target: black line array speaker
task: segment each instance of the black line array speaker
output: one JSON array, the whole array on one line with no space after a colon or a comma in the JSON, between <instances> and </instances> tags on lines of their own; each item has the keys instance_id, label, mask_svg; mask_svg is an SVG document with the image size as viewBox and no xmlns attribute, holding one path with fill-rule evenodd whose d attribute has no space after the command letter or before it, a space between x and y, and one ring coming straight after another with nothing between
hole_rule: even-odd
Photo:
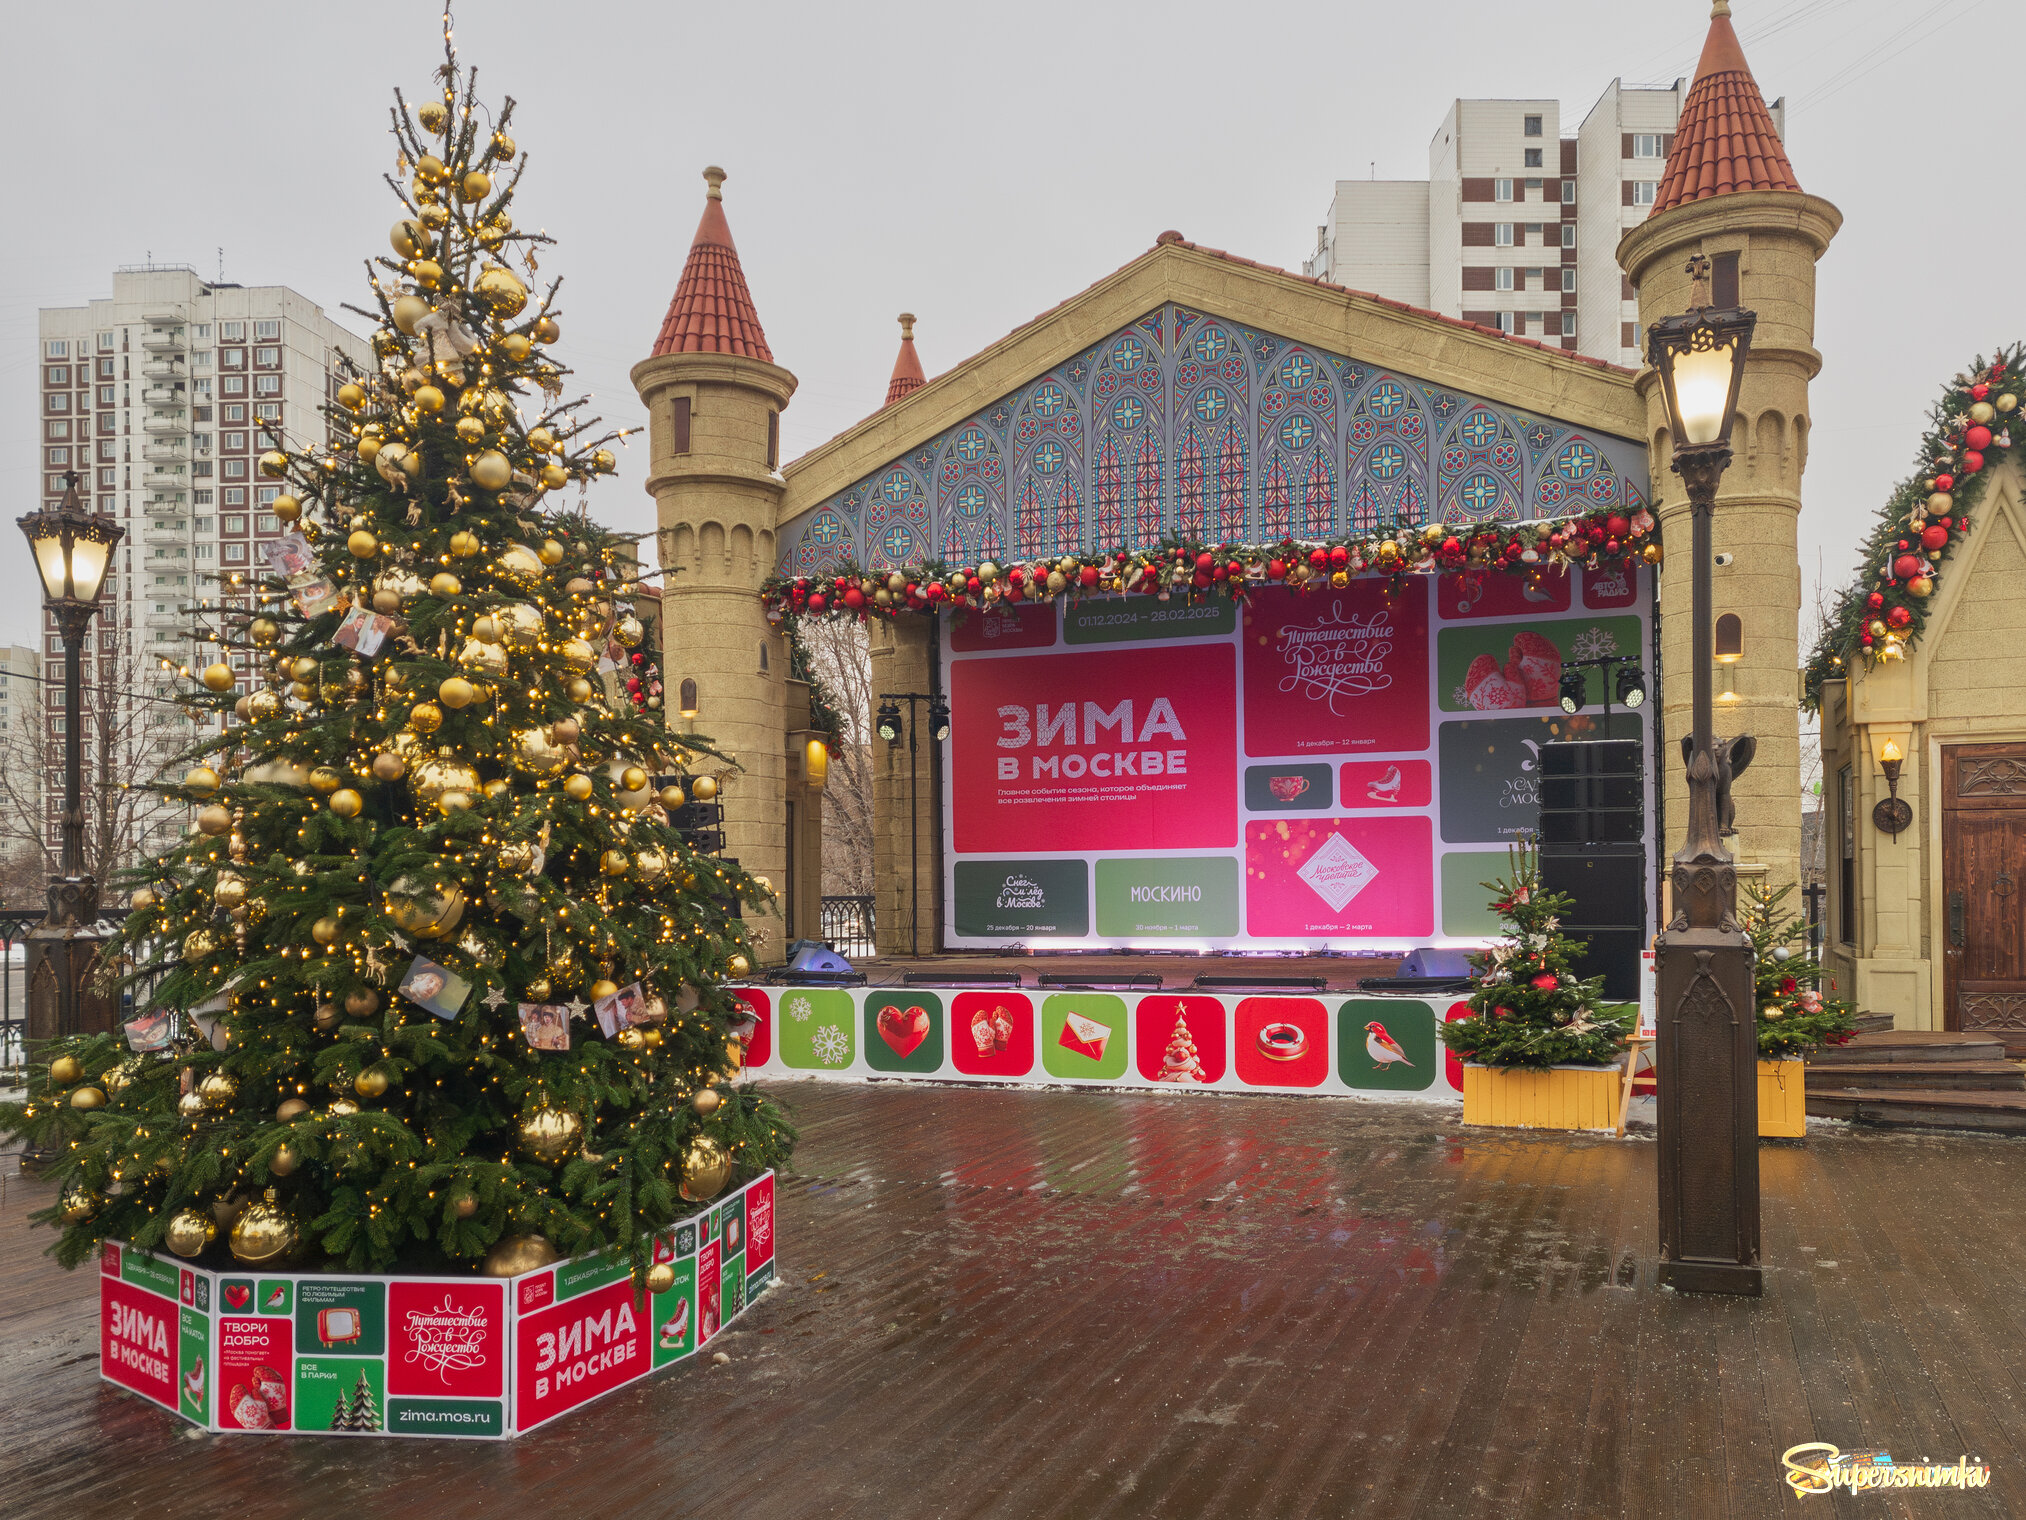
<instances>
[{"instance_id":1,"label":"black line array speaker","mask_svg":"<svg viewBox=\"0 0 2026 1520\"><path fill-rule=\"evenodd\" d=\"M1632 1001L1638 997L1640 956L1646 942L1648 885L1645 852L1643 746L1636 740L1607 740L1547 744L1540 751L1540 872L1544 890L1569 895L1573 904L1562 926L1569 936L1588 944L1576 967L1581 976L1603 976L1605 995L1615 1000Z\"/></svg>"}]
</instances>

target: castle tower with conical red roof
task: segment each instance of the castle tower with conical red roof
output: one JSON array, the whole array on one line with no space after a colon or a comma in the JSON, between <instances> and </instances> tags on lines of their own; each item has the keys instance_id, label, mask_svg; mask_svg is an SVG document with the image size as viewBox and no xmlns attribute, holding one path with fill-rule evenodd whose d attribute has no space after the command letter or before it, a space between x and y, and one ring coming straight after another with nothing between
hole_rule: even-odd
<instances>
[{"instance_id":1,"label":"castle tower with conical red roof","mask_svg":"<svg viewBox=\"0 0 2026 1520\"><path fill-rule=\"evenodd\" d=\"M902 313L898 318L902 331L901 343L883 405L890 405L919 389L927 382L914 344L913 331L916 319L913 313Z\"/></svg>"},{"instance_id":2,"label":"castle tower with conical red roof","mask_svg":"<svg viewBox=\"0 0 2026 1520\"><path fill-rule=\"evenodd\" d=\"M775 364L723 208L724 169L710 167L703 213L650 356L632 368L631 378L649 415L650 465L646 488L656 503L663 582L661 663L670 725L706 735L739 763L722 784L727 855L809 905L807 923L815 924L817 882L789 881L790 862L818 859L805 837L818 824L815 805L783 808L783 799L802 793L799 732L806 727L806 695L796 714L784 641L764 618L758 591L777 561L776 535L784 483L779 473L779 418L798 385L794 374ZM785 945L784 925L775 923L765 946L773 958Z\"/></svg>"},{"instance_id":3,"label":"castle tower with conical red roof","mask_svg":"<svg viewBox=\"0 0 2026 1520\"><path fill-rule=\"evenodd\" d=\"M1774 887L1798 881L1800 862L1799 724L1796 693L1801 585L1797 548L1802 475L1812 428L1808 388L1822 361L1813 343L1816 265L1842 222L1838 209L1803 191L1733 29L1729 0L1715 0L1704 48L1648 219L1624 235L1616 256L1638 293L1641 328L1690 306L1689 259L1707 255L1713 267L1711 302L1753 309L1757 322L1732 432L1733 461L1721 482L1714 521L1715 550L1732 558L1714 572L1715 616L1736 615L1742 636L1742 656L1725 670L1715 721L1719 736L1750 732L1757 739L1757 756L1734 785L1739 870ZM1654 493L1668 555L1661 572L1663 716L1669 742L1691 728L1690 510L1672 459L1665 403L1658 377L1649 367L1638 379L1647 404ZM1668 858L1680 845L1687 814L1685 773L1663 761Z\"/></svg>"}]
</instances>

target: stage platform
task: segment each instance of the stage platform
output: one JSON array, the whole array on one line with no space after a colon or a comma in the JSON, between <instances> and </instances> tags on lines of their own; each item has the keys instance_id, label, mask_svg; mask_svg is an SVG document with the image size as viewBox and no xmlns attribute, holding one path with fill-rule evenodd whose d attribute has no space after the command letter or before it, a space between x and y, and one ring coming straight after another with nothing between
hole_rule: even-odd
<instances>
[{"instance_id":1,"label":"stage platform","mask_svg":"<svg viewBox=\"0 0 2026 1520\"><path fill-rule=\"evenodd\" d=\"M1041 977L1074 978L1092 984L1158 975L1161 989L1186 990L1196 985L1197 977L1259 978L1261 986L1286 985L1286 979L1322 979L1321 992L1354 993L1361 978L1393 976L1400 963L1398 957L1345 955L1257 955L1083 952L1070 953L956 952L917 957L880 955L851 962L871 986L904 986L909 976L936 979L930 985L950 985L944 978L1019 975L1021 987L1044 987Z\"/></svg>"}]
</instances>

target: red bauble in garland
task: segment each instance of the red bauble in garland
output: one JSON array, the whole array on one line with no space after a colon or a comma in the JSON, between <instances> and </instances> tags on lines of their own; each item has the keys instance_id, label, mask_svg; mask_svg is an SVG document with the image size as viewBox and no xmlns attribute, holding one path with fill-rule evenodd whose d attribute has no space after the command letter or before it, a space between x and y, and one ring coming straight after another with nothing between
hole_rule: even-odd
<instances>
[{"instance_id":1,"label":"red bauble in garland","mask_svg":"<svg viewBox=\"0 0 2026 1520\"><path fill-rule=\"evenodd\" d=\"M1884 606L1884 598L1882 593L1872 591L1867 598L1867 605L1870 610L1876 611Z\"/></svg>"},{"instance_id":2,"label":"red bauble in garland","mask_svg":"<svg viewBox=\"0 0 2026 1520\"><path fill-rule=\"evenodd\" d=\"M1987 384L1979 383L1972 386L1970 392L1973 400L1981 401L1987 398L1990 388Z\"/></svg>"},{"instance_id":3,"label":"red bauble in garland","mask_svg":"<svg viewBox=\"0 0 2026 1520\"><path fill-rule=\"evenodd\" d=\"M807 604L808 610L813 614L822 614L826 609L828 604L824 596L820 592L809 595Z\"/></svg>"},{"instance_id":4,"label":"red bauble in garland","mask_svg":"<svg viewBox=\"0 0 2026 1520\"><path fill-rule=\"evenodd\" d=\"M1896 606L1887 613L1885 620L1890 628L1897 630L1906 628L1912 622L1912 614L1905 606Z\"/></svg>"},{"instance_id":5,"label":"red bauble in garland","mask_svg":"<svg viewBox=\"0 0 2026 1520\"><path fill-rule=\"evenodd\" d=\"M1902 554L1894 561L1893 570L1895 577L1900 580L1908 580L1920 574L1922 567L1921 561L1918 556L1911 554Z\"/></svg>"},{"instance_id":6,"label":"red bauble in garland","mask_svg":"<svg viewBox=\"0 0 2026 1520\"><path fill-rule=\"evenodd\" d=\"M866 599L862 591L857 586L851 586L845 590L843 598L844 604L849 608L855 611L861 609L865 606Z\"/></svg>"},{"instance_id":7,"label":"red bauble in garland","mask_svg":"<svg viewBox=\"0 0 2026 1520\"><path fill-rule=\"evenodd\" d=\"M1081 568L1079 576L1080 583L1087 588L1094 587L1099 579L1099 573L1096 567L1087 565Z\"/></svg>"},{"instance_id":8,"label":"red bauble in garland","mask_svg":"<svg viewBox=\"0 0 2026 1520\"><path fill-rule=\"evenodd\" d=\"M1278 558L1270 559L1265 569L1268 579L1278 582L1285 578L1287 567L1284 561Z\"/></svg>"},{"instance_id":9,"label":"red bauble in garland","mask_svg":"<svg viewBox=\"0 0 2026 1520\"><path fill-rule=\"evenodd\" d=\"M1559 984L1556 974L1551 972L1543 972L1531 978L1531 985L1536 989L1542 991L1554 991Z\"/></svg>"},{"instance_id":10,"label":"red bauble in garland","mask_svg":"<svg viewBox=\"0 0 2026 1520\"><path fill-rule=\"evenodd\" d=\"M1975 450L1969 450L1962 456L1962 468L1965 474L1973 474L1981 471L1984 465L1984 457L1982 453Z\"/></svg>"},{"instance_id":11,"label":"red bauble in garland","mask_svg":"<svg viewBox=\"0 0 2026 1520\"><path fill-rule=\"evenodd\" d=\"M1970 449L1978 451L1988 449L1992 441L1992 433L1988 427L1981 425L1973 425L1966 431L1965 442Z\"/></svg>"},{"instance_id":12,"label":"red bauble in garland","mask_svg":"<svg viewBox=\"0 0 2026 1520\"><path fill-rule=\"evenodd\" d=\"M1921 539L1924 549L1931 551L1939 550L1947 545L1949 538L1948 528L1936 523L1928 526L1923 530Z\"/></svg>"}]
</instances>

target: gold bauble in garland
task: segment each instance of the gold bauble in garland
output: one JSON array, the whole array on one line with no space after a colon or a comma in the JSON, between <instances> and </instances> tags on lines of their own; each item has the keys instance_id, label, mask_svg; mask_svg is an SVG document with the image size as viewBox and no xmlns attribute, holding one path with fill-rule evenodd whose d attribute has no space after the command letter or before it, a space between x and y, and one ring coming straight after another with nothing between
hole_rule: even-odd
<instances>
[{"instance_id":1,"label":"gold bauble in garland","mask_svg":"<svg viewBox=\"0 0 2026 1520\"><path fill-rule=\"evenodd\" d=\"M312 1012L312 1023L318 1031L329 1032L335 1029L342 1021L342 1010L335 1002L325 1002L317 1005Z\"/></svg>"},{"instance_id":2,"label":"gold bauble in garland","mask_svg":"<svg viewBox=\"0 0 2026 1520\"><path fill-rule=\"evenodd\" d=\"M137 1059L129 1059L108 1070L102 1077L103 1086L110 1095L116 1096L126 1089L141 1072L141 1062Z\"/></svg>"},{"instance_id":3,"label":"gold bauble in garland","mask_svg":"<svg viewBox=\"0 0 2026 1520\"><path fill-rule=\"evenodd\" d=\"M262 647L271 646L279 636L279 625L272 619L265 617L256 617L248 623L248 633L254 643Z\"/></svg>"},{"instance_id":4,"label":"gold bauble in garland","mask_svg":"<svg viewBox=\"0 0 2026 1520\"><path fill-rule=\"evenodd\" d=\"M81 1080L84 1074L83 1064L74 1056L64 1055L53 1059L50 1066L50 1079L53 1084L69 1086Z\"/></svg>"},{"instance_id":5,"label":"gold bauble in garland","mask_svg":"<svg viewBox=\"0 0 2026 1520\"><path fill-rule=\"evenodd\" d=\"M592 463L595 469L601 473L610 473L616 469L616 458L609 450L599 449L592 454Z\"/></svg>"},{"instance_id":6,"label":"gold bauble in garland","mask_svg":"<svg viewBox=\"0 0 2026 1520\"><path fill-rule=\"evenodd\" d=\"M553 990L551 981L545 976L529 981L523 989L527 1000L536 1003L546 1002L551 998Z\"/></svg>"},{"instance_id":7,"label":"gold bauble in garland","mask_svg":"<svg viewBox=\"0 0 2026 1520\"><path fill-rule=\"evenodd\" d=\"M582 1140L582 1121L574 1111L543 1106L536 1109L521 1121L518 1133L520 1147L530 1158L545 1164L554 1165L576 1152Z\"/></svg>"},{"instance_id":8,"label":"gold bauble in garland","mask_svg":"<svg viewBox=\"0 0 2026 1520\"><path fill-rule=\"evenodd\" d=\"M461 594L462 588L459 577L447 571L441 571L431 577L428 586L430 593L440 599L448 600Z\"/></svg>"},{"instance_id":9,"label":"gold bauble in garland","mask_svg":"<svg viewBox=\"0 0 2026 1520\"><path fill-rule=\"evenodd\" d=\"M248 886L243 878L232 872L220 872L214 885L213 896L215 903L228 911L243 906L248 897Z\"/></svg>"},{"instance_id":10,"label":"gold bauble in garland","mask_svg":"<svg viewBox=\"0 0 2026 1520\"><path fill-rule=\"evenodd\" d=\"M643 880L652 881L660 877L667 870L667 858L664 852L658 848L648 847L637 851L635 858L635 863Z\"/></svg>"},{"instance_id":11,"label":"gold bauble in garland","mask_svg":"<svg viewBox=\"0 0 2026 1520\"><path fill-rule=\"evenodd\" d=\"M478 788L479 776L475 767L451 754L441 754L421 760L410 769L409 782L411 794L426 807L436 805L447 792L458 791L469 794Z\"/></svg>"},{"instance_id":12,"label":"gold bauble in garland","mask_svg":"<svg viewBox=\"0 0 2026 1520\"><path fill-rule=\"evenodd\" d=\"M442 710L435 704L427 701L416 703L409 713L408 722L410 727L420 734L434 733L441 726L443 719Z\"/></svg>"},{"instance_id":13,"label":"gold bauble in garland","mask_svg":"<svg viewBox=\"0 0 2026 1520\"><path fill-rule=\"evenodd\" d=\"M343 783L343 774L335 768L328 766L320 766L312 769L309 779L312 789L323 794L335 792Z\"/></svg>"},{"instance_id":14,"label":"gold bauble in garland","mask_svg":"<svg viewBox=\"0 0 2026 1520\"><path fill-rule=\"evenodd\" d=\"M699 1203L706 1202L718 1195L729 1181L733 1165L732 1158L716 1140L709 1136L699 1136L692 1141L683 1158L680 1194L687 1201Z\"/></svg>"},{"instance_id":15,"label":"gold bauble in garland","mask_svg":"<svg viewBox=\"0 0 2026 1520\"><path fill-rule=\"evenodd\" d=\"M213 804L199 810L196 821L198 828L205 835L216 837L226 834L231 828L231 811L220 804Z\"/></svg>"},{"instance_id":16,"label":"gold bauble in garland","mask_svg":"<svg viewBox=\"0 0 2026 1520\"><path fill-rule=\"evenodd\" d=\"M1652 565L1659 565L1664 557L1664 550L1662 545L1657 542L1648 542L1641 550L1641 556L1645 563Z\"/></svg>"},{"instance_id":17,"label":"gold bauble in garland","mask_svg":"<svg viewBox=\"0 0 2026 1520\"><path fill-rule=\"evenodd\" d=\"M645 1048L646 1042L643 1031L629 1027L616 1031L615 1042L627 1050L636 1052Z\"/></svg>"},{"instance_id":18,"label":"gold bauble in garland","mask_svg":"<svg viewBox=\"0 0 2026 1520\"><path fill-rule=\"evenodd\" d=\"M686 805L687 797L680 785L672 784L662 788L658 794L657 799L664 808L673 811Z\"/></svg>"},{"instance_id":19,"label":"gold bauble in garland","mask_svg":"<svg viewBox=\"0 0 2026 1520\"><path fill-rule=\"evenodd\" d=\"M229 1243L232 1255L243 1264L254 1265L278 1260L291 1251L297 1242L294 1223L278 1205L276 1190L269 1188L262 1201L249 1204L231 1228Z\"/></svg>"},{"instance_id":20,"label":"gold bauble in garland","mask_svg":"<svg viewBox=\"0 0 2026 1520\"><path fill-rule=\"evenodd\" d=\"M78 1223L90 1218L103 1205L104 1199L86 1188L73 1187L62 1194L58 1207L59 1217L66 1223Z\"/></svg>"},{"instance_id":21,"label":"gold bauble in garland","mask_svg":"<svg viewBox=\"0 0 2026 1520\"><path fill-rule=\"evenodd\" d=\"M443 410L446 399L441 389L433 385L423 385L416 390L413 397L413 402L418 412L429 414L439 413Z\"/></svg>"},{"instance_id":22,"label":"gold bauble in garland","mask_svg":"<svg viewBox=\"0 0 2026 1520\"><path fill-rule=\"evenodd\" d=\"M664 1293L673 1287L676 1279L675 1269L672 1263L663 1262L652 1265L644 1276L645 1285L651 1293Z\"/></svg>"},{"instance_id":23,"label":"gold bauble in garland","mask_svg":"<svg viewBox=\"0 0 2026 1520\"><path fill-rule=\"evenodd\" d=\"M207 1109L224 1110L230 1106L238 1091L238 1081L230 1074L223 1071L213 1071L206 1074L198 1083L195 1090Z\"/></svg>"},{"instance_id":24,"label":"gold bauble in garland","mask_svg":"<svg viewBox=\"0 0 2026 1520\"><path fill-rule=\"evenodd\" d=\"M442 938L453 932L464 911L466 898L455 885L432 891L411 877L403 877L383 896L386 916L405 932L424 938Z\"/></svg>"},{"instance_id":25,"label":"gold bauble in garland","mask_svg":"<svg viewBox=\"0 0 2026 1520\"><path fill-rule=\"evenodd\" d=\"M479 276L474 285L474 292L487 301L500 318L511 320L525 307L528 297L527 288L511 271L500 265L494 264L488 266Z\"/></svg>"},{"instance_id":26,"label":"gold bauble in garland","mask_svg":"<svg viewBox=\"0 0 2026 1520\"><path fill-rule=\"evenodd\" d=\"M385 1094L390 1085L388 1077L382 1072L376 1069L369 1068L360 1073L353 1083L355 1092L362 1098L377 1099Z\"/></svg>"},{"instance_id":27,"label":"gold bauble in garland","mask_svg":"<svg viewBox=\"0 0 2026 1520\"><path fill-rule=\"evenodd\" d=\"M565 550L559 542L553 539L545 539L538 556L545 566L552 567L561 564L565 556Z\"/></svg>"},{"instance_id":28,"label":"gold bauble in garland","mask_svg":"<svg viewBox=\"0 0 2026 1520\"><path fill-rule=\"evenodd\" d=\"M638 618L628 615L619 620L615 628L615 634L624 645L630 648L638 646L644 637L645 630Z\"/></svg>"},{"instance_id":29,"label":"gold bauble in garland","mask_svg":"<svg viewBox=\"0 0 2026 1520\"><path fill-rule=\"evenodd\" d=\"M481 1269L485 1275L504 1278L535 1271L558 1261L559 1254L551 1243L539 1233L502 1237L487 1253Z\"/></svg>"},{"instance_id":30,"label":"gold bauble in garland","mask_svg":"<svg viewBox=\"0 0 2026 1520\"><path fill-rule=\"evenodd\" d=\"M552 490L562 488L570 478L566 468L558 464L551 463L543 466L539 473L538 478L542 486Z\"/></svg>"},{"instance_id":31,"label":"gold bauble in garland","mask_svg":"<svg viewBox=\"0 0 2026 1520\"><path fill-rule=\"evenodd\" d=\"M474 169L466 173L458 187L462 199L468 202L476 202L484 199L492 189L492 178L483 171Z\"/></svg>"},{"instance_id":32,"label":"gold bauble in garland","mask_svg":"<svg viewBox=\"0 0 2026 1520\"><path fill-rule=\"evenodd\" d=\"M106 1095L102 1090L94 1086L84 1086L74 1089L69 1096L69 1106L81 1110L90 1110L102 1107L106 1101Z\"/></svg>"},{"instance_id":33,"label":"gold bauble in garland","mask_svg":"<svg viewBox=\"0 0 2026 1520\"><path fill-rule=\"evenodd\" d=\"M341 788L331 794L328 805L332 813L339 817L349 819L357 816L363 808L363 799L360 793L350 788Z\"/></svg>"},{"instance_id":34,"label":"gold bauble in garland","mask_svg":"<svg viewBox=\"0 0 2026 1520\"><path fill-rule=\"evenodd\" d=\"M276 1119L281 1122L290 1122L310 1111L310 1105L301 1098L292 1098L281 1103L276 1110Z\"/></svg>"},{"instance_id":35,"label":"gold bauble in garland","mask_svg":"<svg viewBox=\"0 0 2026 1520\"><path fill-rule=\"evenodd\" d=\"M509 160L514 157L517 150L514 139L504 131L496 131L493 135L489 150L491 157L497 160Z\"/></svg>"},{"instance_id":36,"label":"gold bauble in garland","mask_svg":"<svg viewBox=\"0 0 2026 1520\"><path fill-rule=\"evenodd\" d=\"M543 562L536 552L522 544L508 544L495 561L495 570L502 575L530 589L540 584L544 577Z\"/></svg>"},{"instance_id":37,"label":"gold bauble in garland","mask_svg":"<svg viewBox=\"0 0 2026 1520\"><path fill-rule=\"evenodd\" d=\"M194 1209L184 1209L170 1218L164 1241L170 1251L181 1257L192 1258L197 1256L215 1240L218 1232L217 1224L207 1213Z\"/></svg>"},{"instance_id":38,"label":"gold bauble in garland","mask_svg":"<svg viewBox=\"0 0 2026 1520\"><path fill-rule=\"evenodd\" d=\"M195 964L216 951L220 943L218 937L208 929L198 929L189 934L183 942L182 955L186 962Z\"/></svg>"},{"instance_id":39,"label":"gold bauble in garland","mask_svg":"<svg viewBox=\"0 0 2026 1520\"><path fill-rule=\"evenodd\" d=\"M460 530L452 535L449 546L452 554L458 558L468 558L480 552L482 544L476 535L466 530Z\"/></svg>"},{"instance_id":40,"label":"gold bauble in garland","mask_svg":"<svg viewBox=\"0 0 2026 1520\"><path fill-rule=\"evenodd\" d=\"M555 743L545 728L531 728L515 732L512 741L512 761L517 769L535 776L552 776L561 771L568 760L563 747Z\"/></svg>"},{"instance_id":41,"label":"gold bauble in garland","mask_svg":"<svg viewBox=\"0 0 2026 1520\"><path fill-rule=\"evenodd\" d=\"M736 977L744 977L751 971L750 963L745 955L735 953L728 959L727 968L729 974Z\"/></svg>"},{"instance_id":42,"label":"gold bauble in garland","mask_svg":"<svg viewBox=\"0 0 2026 1520\"><path fill-rule=\"evenodd\" d=\"M408 262L407 268L417 284L426 290L434 290L438 288L443 277L443 267L432 259L419 259Z\"/></svg>"},{"instance_id":43,"label":"gold bauble in garland","mask_svg":"<svg viewBox=\"0 0 2026 1520\"><path fill-rule=\"evenodd\" d=\"M529 603L511 602L495 607L493 617L502 624L503 641L511 651L521 653L532 651L540 642L546 631L544 619L540 611Z\"/></svg>"}]
</instances>

